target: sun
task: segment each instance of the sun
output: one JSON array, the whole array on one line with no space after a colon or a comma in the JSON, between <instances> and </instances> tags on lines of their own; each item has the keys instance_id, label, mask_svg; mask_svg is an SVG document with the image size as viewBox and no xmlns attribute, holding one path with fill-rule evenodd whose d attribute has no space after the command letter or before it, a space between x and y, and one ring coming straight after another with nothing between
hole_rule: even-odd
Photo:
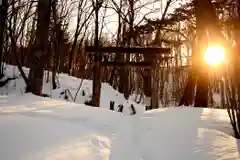
<instances>
[{"instance_id":1,"label":"sun","mask_svg":"<svg viewBox=\"0 0 240 160\"><path fill-rule=\"evenodd\" d=\"M211 65L216 66L224 62L225 58L225 50L222 46L218 46L216 45L214 46L208 46L208 47L204 55L204 59L207 63Z\"/></svg>"}]
</instances>

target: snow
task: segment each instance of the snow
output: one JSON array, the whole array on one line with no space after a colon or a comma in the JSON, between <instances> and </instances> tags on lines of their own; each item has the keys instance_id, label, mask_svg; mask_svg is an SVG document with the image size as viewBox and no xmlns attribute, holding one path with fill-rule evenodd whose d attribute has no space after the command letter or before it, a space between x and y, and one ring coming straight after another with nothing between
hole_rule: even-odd
<instances>
[{"instance_id":1,"label":"snow","mask_svg":"<svg viewBox=\"0 0 240 160\"><path fill-rule=\"evenodd\" d=\"M218 107L222 106L221 97L221 95L217 93L214 93L213 96L213 100L215 104L216 107Z\"/></svg>"},{"instance_id":2,"label":"snow","mask_svg":"<svg viewBox=\"0 0 240 160\"><path fill-rule=\"evenodd\" d=\"M80 103L83 98L87 99L90 93L79 97L77 103L70 102L58 98L60 90L67 88L73 92L79 84L81 80L62 74L59 77L61 88L52 92L52 98L48 98L38 97L31 94L21 94L20 89L25 89L21 79L9 83L8 87L1 88L0 92L5 93L0 96L0 150L1 160L40 160L44 159L49 160L81 159L88 160L155 160L163 159L170 160L230 160L236 160L240 159L239 152L239 146L240 142L234 138L228 115L226 110L201 108L179 107L163 108L144 112L131 116L125 113L121 114L117 112L109 111L109 102L111 98L117 101L115 102L129 105L133 101L127 101L116 91L107 84L103 84L102 91L100 108L93 108ZM91 82L84 79L83 88L87 91L91 92ZM46 93L49 84L44 83ZM136 107L139 108L144 108L141 104Z\"/></svg>"},{"instance_id":3,"label":"snow","mask_svg":"<svg viewBox=\"0 0 240 160\"><path fill-rule=\"evenodd\" d=\"M1 103L1 114L0 118L1 120L0 124L1 128L0 133L1 133L0 142L5 145L0 151L1 159L59 159L100 159L99 157L107 156L109 154L110 144L110 139L112 136L112 130L114 130L114 122L109 120L115 115L115 118L121 116L118 114L109 114L109 116L103 116L101 110L96 110L82 106L71 104L61 101L39 98L32 95L21 96L21 100L19 100L17 96L9 96L7 101ZM0 99L4 100L5 98Z\"/></svg>"},{"instance_id":4,"label":"snow","mask_svg":"<svg viewBox=\"0 0 240 160\"><path fill-rule=\"evenodd\" d=\"M124 95L118 92L112 88L109 84L103 82L101 90L101 94L100 107L109 109L110 107L110 101L114 101L115 103L115 111L119 110L118 109L118 105L122 104L124 105L123 112L123 113L128 115L132 112L130 108L130 104L134 104L138 114L142 114L145 110L145 106L141 105L138 104L131 99L127 100L124 97ZM75 77L68 76L67 74L59 74L58 77L60 85L60 87L55 90L51 90L52 85L51 82L51 72L50 75L50 81L46 82L47 77L46 73L43 83L44 83L43 88L43 93L51 95L51 98L58 99L64 99L64 96L61 96L60 93L66 90L66 89L70 91L72 96L73 96L74 97L81 82L81 79L79 79ZM0 94L7 94L5 93L11 94L11 93L20 95L24 93L25 88L25 84L24 80L21 78L15 81L11 82L7 87L0 88ZM82 85L75 102L81 104L83 104L86 100L90 100L91 99L92 89L92 81L88 80L83 80ZM5 74L9 77L19 76L20 74L16 66L14 66L6 65ZM24 71L26 75L28 75L29 69L25 68L23 68ZM69 101L74 101L70 97L69 95ZM82 94L83 90L85 93L84 97Z\"/></svg>"}]
</instances>

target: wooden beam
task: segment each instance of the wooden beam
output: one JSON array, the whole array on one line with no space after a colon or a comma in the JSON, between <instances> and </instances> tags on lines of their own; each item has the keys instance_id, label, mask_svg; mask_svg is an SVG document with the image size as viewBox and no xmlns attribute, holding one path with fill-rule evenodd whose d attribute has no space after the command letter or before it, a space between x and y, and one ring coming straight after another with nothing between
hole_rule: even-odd
<instances>
[{"instance_id":1,"label":"wooden beam","mask_svg":"<svg viewBox=\"0 0 240 160\"><path fill-rule=\"evenodd\" d=\"M102 66L110 66L121 67L134 68L134 67L138 68L142 68L151 67L152 63L150 62L102 62Z\"/></svg>"},{"instance_id":2,"label":"wooden beam","mask_svg":"<svg viewBox=\"0 0 240 160\"><path fill-rule=\"evenodd\" d=\"M153 48L133 47L129 48L121 47L101 47L103 48L99 48L99 52L106 53L134 53L151 54L153 53L158 54L170 54L170 49L168 48ZM86 52L96 52L96 50L94 46L88 46L84 49L86 49Z\"/></svg>"}]
</instances>

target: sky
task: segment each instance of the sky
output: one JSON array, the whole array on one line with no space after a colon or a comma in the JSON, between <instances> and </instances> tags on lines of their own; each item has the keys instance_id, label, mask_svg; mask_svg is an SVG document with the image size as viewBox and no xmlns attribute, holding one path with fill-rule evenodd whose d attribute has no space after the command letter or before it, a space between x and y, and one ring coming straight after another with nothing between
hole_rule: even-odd
<instances>
[{"instance_id":1,"label":"sky","mask_svg":"<svg viewBox=\"0 0 240 160\"><path fill-rule=\"evenodd\" d=\"M136 8L144 4L149 4L143 7L145 8L138 9L137 12L136 16L135 25L139 23L139 21L141 21L145 14L150 13L150 12L154 12L155 13L148 14L147 17L148 18L153 18L151 19L160 18L165 8L166 2L168 0L140 0L135 6ZM118 21L118 16L114 10L112 9L107 9L105 17L104 24L103 32L105 35L109 35L109 37L114 36L117 30L118 24L117 19ZM74 32L76 28L77 14L77 10L75 7L75 10L73 12L71 18L72 16L71 22L69 26L69 30L72 34ZM169 9L168 13L173 11L174 9L178 4L177 2L172 5L173 6ZM104 9L103 8L100 12L100 18L102 18L104 13ZM95 28L94 27L94 23L93 22L90 28L91 29ZM108 3L108 5L112 5L110 4ZM155 3L150 3L153 2Z\"/></svg>"}]
</instances>

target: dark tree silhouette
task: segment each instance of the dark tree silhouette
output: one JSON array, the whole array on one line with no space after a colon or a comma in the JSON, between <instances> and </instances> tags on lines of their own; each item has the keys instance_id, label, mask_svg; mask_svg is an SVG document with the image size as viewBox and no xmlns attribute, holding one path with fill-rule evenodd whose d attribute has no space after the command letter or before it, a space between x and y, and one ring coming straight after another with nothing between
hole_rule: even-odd
<instances>
[{"instance_id":1,"label":"dark tree silhouette","mask_svg":"<svg viewBox=\"0 0 240 160\"><path fill-rule=\"evenodd\" d=\"M37 12L38 16L37 28L36 33L36 37L33 49L32 50L32 62L30 71L28 79L28 83L27 85L26 92L32 92L32 93L37 95L41 95L42 90L43 72L44 62L46 61L47 55L46 57L46 53L48 46L48 34L50 18L51 6L51 0L38 0Z\"/></svg>"}]
</instances>

